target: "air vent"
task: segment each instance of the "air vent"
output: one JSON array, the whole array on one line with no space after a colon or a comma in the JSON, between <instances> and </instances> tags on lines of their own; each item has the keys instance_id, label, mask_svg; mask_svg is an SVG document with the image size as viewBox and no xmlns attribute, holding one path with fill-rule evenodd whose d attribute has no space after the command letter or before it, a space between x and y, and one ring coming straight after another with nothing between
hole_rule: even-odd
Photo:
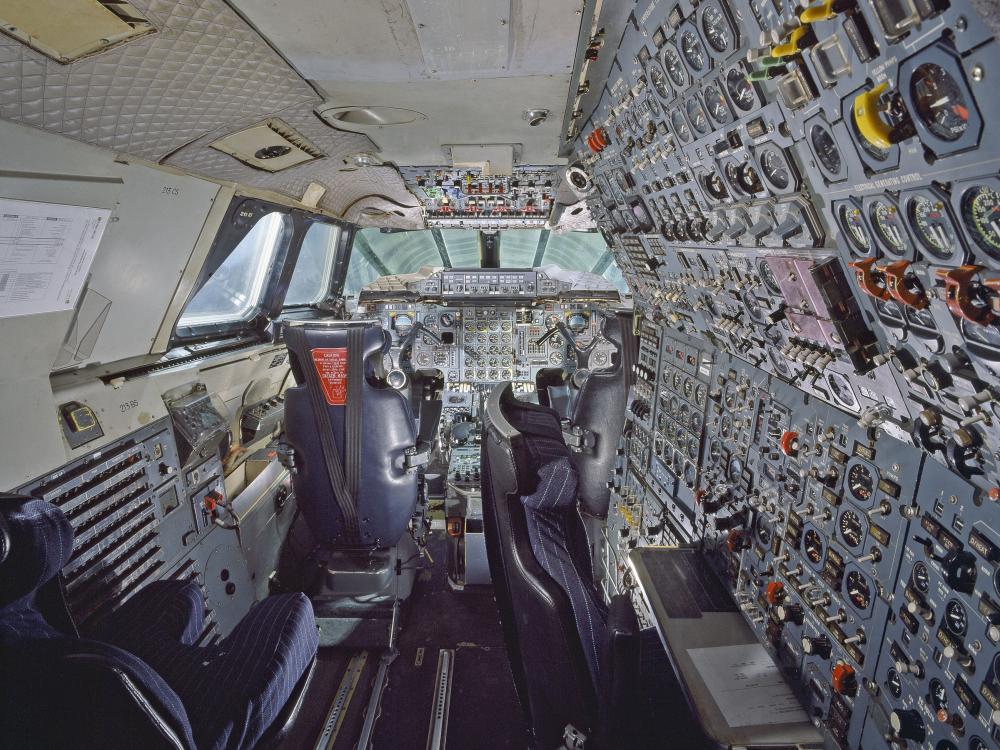
<instances>
[{"instance_id":1,"label":"air vent","mask_svg":"<svg viewBox=\"0 0 1000 750\"><path fill-rule=\"evenodd\" d=\"M296 165L324 157L324 153L286 123L278 118L273 118L255 126L226 136L212 143L211 147L228 154L252 167L270 172L277 172Z\"/></svg>"},{"instance_id":2,"label":"air vent","mask_svg":"<svg viewBox=\"0 0 1000 750\"><path fill-rule=\"evenodd\" d=\"M85 56L104 51L124 42L155 31L153 26L131 3L114 0L4 0L0 5L0 30L59 63L66 64Z\"/></svg>"}]
</instances>

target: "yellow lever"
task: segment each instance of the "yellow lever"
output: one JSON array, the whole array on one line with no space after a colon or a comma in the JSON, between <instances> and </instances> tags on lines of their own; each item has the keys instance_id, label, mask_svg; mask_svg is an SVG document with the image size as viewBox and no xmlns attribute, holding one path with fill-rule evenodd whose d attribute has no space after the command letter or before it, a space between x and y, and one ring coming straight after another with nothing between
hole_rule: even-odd
<instances>
[{"instance_id":1,"label":"yellow lever","mask_svg":"<svg viewBox=\"0 0 1000 750\"><path fill-rule=\"evenodd\" d=\"M787 57L799 54L800 50L798 43L801 38L807 34L810 30L809 25L804 25L798 27L791 31L788 37L781 43L772 47L771 52L772 57L780 58Z\"/></svg>"},{"instance_id":2,"label":"yellow lever","mask_svg":"<svg viewBox=\"0 0 1000 750\"><path fill-rule=\"evenodd\" d=\"M836 12L834 9L834 0L825 0L822 2L806 7L799 15L799 20L806 24L828 19L834 16Z\"/></svg>"},{"instance_id":3,"label":"yellow lever","mask_svg":"<svg viewBox=\"0 0 1000 750\"><path fill-rule=\"evenodd\" d=\"M884 82L870 90L863 92L856 97L852 106L855 123L860 134L863 138L876 147L887 150L893 145L890 139L891 128L879 115L879 99L888 87L888 83Z\"/></svg>"}]
</instances>

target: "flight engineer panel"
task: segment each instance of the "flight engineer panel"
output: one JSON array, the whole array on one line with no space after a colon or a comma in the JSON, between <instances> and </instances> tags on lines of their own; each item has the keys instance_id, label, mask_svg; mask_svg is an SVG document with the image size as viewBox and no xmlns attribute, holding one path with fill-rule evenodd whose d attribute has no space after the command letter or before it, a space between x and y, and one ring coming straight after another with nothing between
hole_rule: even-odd
<instances>
[{"instance_id":1,"label":"flight engineer panel","mask_svg":"<svg viewBox=\"0 0 1000 750\"><path fill-rule=\"evenodd\" d=\"M778 0L644 0L635 5L621 36L597 33L591 45L611 68L606 80L591 80L570 132L577 167L587 175L587 205L605 234L633 294L640 346L613 483L607 540L599 567L607 595L627 591L644 611L627 555L637 546L689 544L701 549L726 584L751 628L781 666L830 748L983 750L1000 744L1000 152L1000 105L991 82L1000 70L996 4L948 0L830 0L806 5Z\"/></svg>"}]
</instances>

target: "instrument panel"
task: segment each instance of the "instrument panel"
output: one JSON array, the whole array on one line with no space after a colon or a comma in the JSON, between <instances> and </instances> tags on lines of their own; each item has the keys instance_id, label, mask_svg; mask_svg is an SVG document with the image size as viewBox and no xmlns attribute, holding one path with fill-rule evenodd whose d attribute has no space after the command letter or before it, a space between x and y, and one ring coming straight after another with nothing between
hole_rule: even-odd
<instances>
[{"instance_id":1,"label":"instrument panel","mask_svg":"<svg viewBox=\"0 0 1000 750\"><path fill-rule=\"evenodd\" d=\"M608 594L634 590L626 554L637 544L691 544L702 549L824 733L827 747L957 750L1000 746L1000 509L1000 192L999 105L988 78L1000 66L995 7L987 3L826 0L808 5L768 0L649 1L636 4L617 44L605 41L598 55L611 58L609 75L570 130L576 166L591 178L587 203L629 285L639 321L639 355L614 485L600 581ZM699 367L677 373L676 350L693 356ZM686 397L705 385L705 399Z\"/></svg>"}]
</instances>

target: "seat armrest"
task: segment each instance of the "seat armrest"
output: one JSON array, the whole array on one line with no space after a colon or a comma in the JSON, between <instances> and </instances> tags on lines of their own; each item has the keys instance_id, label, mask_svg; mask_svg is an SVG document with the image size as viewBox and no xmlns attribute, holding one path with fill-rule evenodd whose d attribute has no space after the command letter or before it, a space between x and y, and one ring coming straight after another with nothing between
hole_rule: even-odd
<instances>
[{"instance_id":1,"label":"seat armrest","mask_svg":"<svg viewBox=\"0 0 1000 750\"><path fill-rule=\"evenodd\" d=\"M616 750L634 747L634 708L638 699L639 677L639 654L640 630L637 618L630 599L623 595L617 595L611 599L607 623L608 638L605 648L600 688L599 707L598 746L599 750Z\"/></svg>"}]
</instances>

